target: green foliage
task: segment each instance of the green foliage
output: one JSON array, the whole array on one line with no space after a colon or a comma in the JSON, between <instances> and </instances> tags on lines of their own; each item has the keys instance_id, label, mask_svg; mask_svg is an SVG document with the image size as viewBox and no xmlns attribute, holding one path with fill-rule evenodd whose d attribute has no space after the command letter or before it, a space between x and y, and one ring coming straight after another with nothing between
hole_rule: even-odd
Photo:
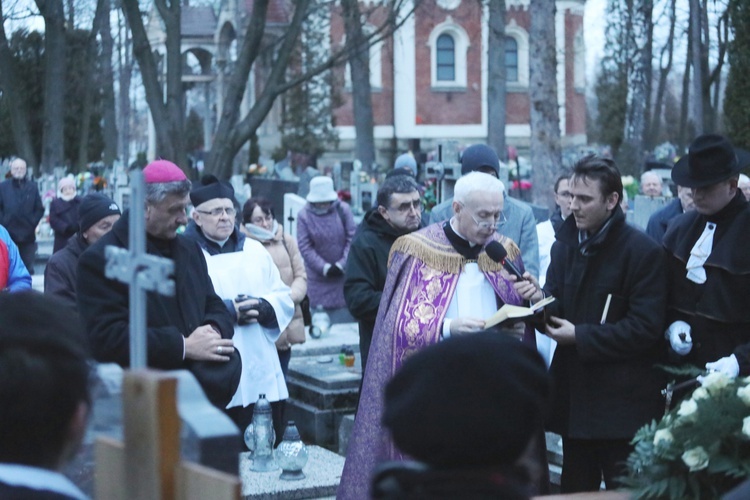
<instances>
[{"instance_id":1,"label":"green foliage","mask_svg":"<svg viewBox=\"0 0 750 500\"><path fill-rule=\"evenodd\" d=\"M628 475L622 481L632 492L634 498L650 499L717 498L750 475L750 388L748 379L730 379L719 373L711 373L705 377L689 399L685 399L678 407L668 413L659 421L653 421L639 430L633 439L634 451L627 460Z\"/></svg>"},{"instance_id":2,"label":"green foliage","mask_svg":"<svg viewBox=\"0 0 750 500\"><path fill-rule=\"evenodd\" d=\"M608 4L605 48L595 89L598 104L597 127L595 141L610 146L612 153L616 158L623 141L624 129L626 115L627 85L628 68L632 63L627 53L627 41L629 34L632 30L628 8L621 0L613 0Z\"/></svg>"},{"instance_id":3,"label":"green foliage","mask_svg":"<svg viewBox=\"0 0 750 500\"><path fill-rule=\"evenodd\" d=\"M43 34L19 30L12 35L9 44L15 59L18 79L21 89L21 98L25 102L33 147L37 151L37 156L41 158L43 128L44 86L45 55ZM64 122L64 152L67 163L77 158L79 143L81 139L81 121L86 92L87 65L90 58L86 51L89 32L81 30L67 30L66 35L66 86ZM88 88L92 98L92 113L90 117L87 151L89 161L96 161L100 159L104 147L101 126L101 100L98 81L95 79ZM0 157L9 156L17 153L12 134L7 101L6 97L0 97ZM93 75L102 74L95 68Z\"/></svg>"},{"instance_id":4,"label":"green foliage","mask_svg":"<svg viewBox=\"0 0 750 500\"><path fill-rule=\"evenodd\" d=\"M750 148L750 80L747 76L750 72L750 2L743 0L731 0L729 5L730 23L734 38L729 46L728 51L729 72L723 109L725 116L728 135L736 146Z\"/></svg>"}]
</instances>

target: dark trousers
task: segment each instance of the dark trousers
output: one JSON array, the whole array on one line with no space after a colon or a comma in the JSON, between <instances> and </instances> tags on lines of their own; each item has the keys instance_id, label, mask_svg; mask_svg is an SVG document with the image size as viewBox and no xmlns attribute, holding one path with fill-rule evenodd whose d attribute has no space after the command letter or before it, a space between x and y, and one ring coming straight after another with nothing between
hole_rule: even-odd
<instances>
[{"instance_id":1,"label":"dark trousers","mask_svg":"<svg viewBox=\"0 0 750 500\"><path fill-rule=\"evenodd\" d=\"M244 439L245 430L252 421L254 407L254 403L245 407L238 406L224 410L225 412L239 428L242 441L242 447L244 451L248 451ZM283 419L286 400L283 400L275 402L271 402L273 425L276 436L275 446L277 446L282 440L286 423Z\"/></svg>"},{"instance_id":2,"label":"dark trousers","mask_svg":"<svg viewBox=\"0 0 750 500\"><path fill-rule=\"evenodd\" d=\"M561 482L561 493L570 493L590 491L598 491L603 477L607 490L618 488L622 486L616 479L626 474L626 468L625 463L632 450L629 440L592 440L563 438L563 462Z\"/></svg>"},{"instance_id":3,"label":"dark trousers","mask_svg":"<svg viewBox=\"0 0 750 500\"><path fill-rule=\"evenodd\" d=\"M17 244L20 256L30 275L34 275L34 264L36 255L37 247L37 242L31 242L29 243Z\"/></svg>"}]
</instances>

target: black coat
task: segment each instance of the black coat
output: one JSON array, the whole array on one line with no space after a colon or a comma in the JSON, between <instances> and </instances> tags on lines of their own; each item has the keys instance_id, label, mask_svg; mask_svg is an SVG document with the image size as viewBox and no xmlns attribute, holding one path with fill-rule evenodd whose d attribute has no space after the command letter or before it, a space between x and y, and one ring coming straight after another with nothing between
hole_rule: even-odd
<instances>
[{"instance_id":1,"label":"black coat","mask_svg":"<svg viewBox=\"0 0 750 500\"><path fill-rule=\"evenodd\" d=\"M78 209L81 201L81 197L76 196L72 200L66 201L60 198L54 198L50 204L49 213L49 223L54 232L54 239L53 254L64 248L69 238L78 231Z\"/></svg>"},{"instance_id":2,"label":"black coat","mask_svg":"<svg viewBox=\"0 0 750 500\"><path fill-rule=\"evenodd\" d=\"M661 244L668 227L671 220L683 213L683 210L681 202L679 198L675 198L668 204L653 214L649 219L646 230L646 233L654 239L657 243Z\"/></svg>"},{"instance_id":3,"label":"black coat","mask_svg":"<svg viewBox=\"0 0 750 500\"><path fill-rule=\"evenodd\" d=\"M359 321L360 351L364 370L382 293L386 282L388 258L391 247L397 238L403 234L391 226L374 207L366 215L355 236L350 248L345 272L344 295L348 309L354 318Z\"/></svg>"},{"instance_id":4,"label":"black coat","mask_svg":"<svg viewBox=\"0 0 750 500\"><path fill-rule=\"evenodd\" d=\"M79 234L74 237L70 238L66 246L58 252L53 254L50 258L46 266L44 276L44 293L54 295L66 302L73 308L77 309L76 296L76 277L78 262L81 255L89 245Z\"/></svg>"},{"instance_id":5,"label":"black coat","mask_svg":"<svg viewBox=\"0 0 750 500\"><path fill-rule=\"evenodd\" d=\"M32 243L36 240L35 232L38 224L44 214L44 208L35 182L28 180L7 179L0 184L0 223L7 229L13 240L17 245Z\"/></svg>"},{"instance_id":6,"label":"black coat","mask_svg":"<svg viewBox=\"0 0 750 500\"><path fill-rule=\"evenodd\" d=\"M184 339L201 325L212 324L219 330L223 338L232 338L234 333L232 320L223 302L216 294L209 276L203 255L197 243L179 235L175 239L166 241L147 238L147 250L149 254L171 258L174 262L175 297L169 297L152 292L147 292L147 366L162 369L188 369L193 372L211 401L223 409L230 400L238 386L241 368L240 356L234 350L229 363L183 360ZM128 248L128 211L115 224L112 230L85 251L79 260L77 283L79 312L85 324L95 359L101 362L115 362L125 367L129 364L129 290L126 284L106 278L104 274L106 245Z\"/></svg>"},{"instance_id":7,"label":"black coat","mask_svg":"<svg viewBox=\"0 0 750 500\"><path fill-rule=\"evenodd\" d=\"M551 314L566 319L574 324L576 329L576 344L563 346L558 345L550 368L555 387L548 428L566 437L578 439L630 439L640 427L659 415L664 408L660 393L666 378L653 366L660 362L664 347L663 339L666 292L663 252L656 243L640 231L627 225L622 211L616 206L614 215L597 234L580 245L574 217L569 217L561 226L552 249L545 290L558 299L549 306ZM608 294L612 295L605 323L600 324Z\"/></svg>"},{"instance_id":8,"label":"black coat","mask_svg":"<svg viewBox=\"0 0 750 500\"><path fill-rule=\"evenodd\" d=\"M750 206L739 189L737 195L724 209L711 216L702 215L695 211L687 213L673 220L664 238L664 244L667 254L669 293L667 322L682 320L690 324L693 348L684 360L701 368L708 362L714 361L734 353L740 366L740 375L750 375L750 309L748 302L750 291ZM696 284L686 278L686 265L693 247L709 221L716 223L712 251L704 266L707 278L704 284Z\"/></svg>"}]
</instances>

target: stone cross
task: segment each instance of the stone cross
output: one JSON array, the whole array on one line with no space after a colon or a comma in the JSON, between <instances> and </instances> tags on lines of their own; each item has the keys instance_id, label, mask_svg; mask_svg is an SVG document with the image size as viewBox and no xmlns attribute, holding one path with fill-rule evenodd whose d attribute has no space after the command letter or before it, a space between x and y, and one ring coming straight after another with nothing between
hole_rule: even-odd
<instances>
[{"instance_id":1,"label":"stone cross","mask_svg":"<svg viewBox=\"0 0 750 500\"><path fill-rule=\"evenodd\" d=\"M173 260L146 254L145 203L145 188L142 171L135 169L131 174L131 183L132 189L130 203L128 250L110 245L106 247L106 257L105 276L110 279L114 279L129 285L130 365L131 369L146 368L147 355L146 291L155 291L161 295L173 296L175 292L175 283L170 277L173 273L174 265Z\"/></svg>"}]
</instances>

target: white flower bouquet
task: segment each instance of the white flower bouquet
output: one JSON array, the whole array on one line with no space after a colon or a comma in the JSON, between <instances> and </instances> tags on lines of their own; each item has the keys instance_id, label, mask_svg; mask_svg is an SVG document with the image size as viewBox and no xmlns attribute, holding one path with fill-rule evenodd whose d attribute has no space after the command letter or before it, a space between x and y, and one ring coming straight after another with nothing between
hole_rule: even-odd
<instances>
[{"instance_id":1,"label":"white flower bouquet","mask_svg":"<svg viewBox=\"0 0 750 500\"><path fill-rule=\"evenodd\" d=\"M631 490L635 498L664 499L677 499L690 498L701 499L718 498L750 475L750 378L731 379L721 373L715 372L699 378L701 385L676 408L667 413L660 421L654 421L638 431L633 441L635 449L628 460L628 476L623 479L625 485Z\"/></svg>"}]
</instances>

